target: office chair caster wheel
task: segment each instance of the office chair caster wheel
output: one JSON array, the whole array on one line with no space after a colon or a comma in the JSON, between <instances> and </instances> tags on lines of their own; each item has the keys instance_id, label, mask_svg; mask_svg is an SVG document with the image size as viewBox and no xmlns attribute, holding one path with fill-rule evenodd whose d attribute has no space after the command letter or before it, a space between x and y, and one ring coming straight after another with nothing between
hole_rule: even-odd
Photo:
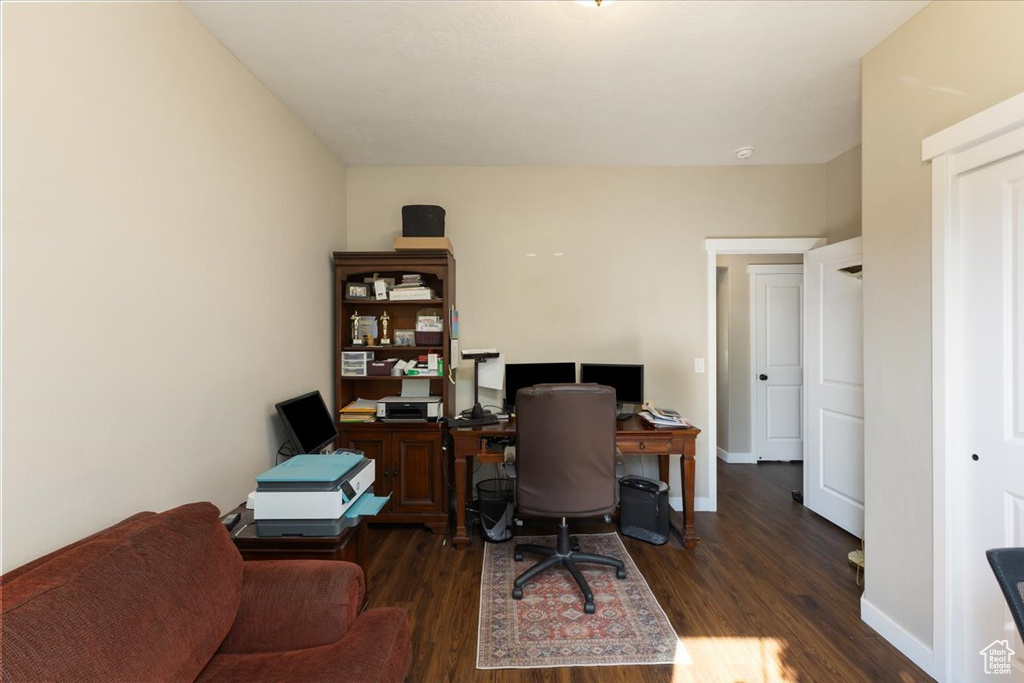
<instances>
[{"instance_id":1,"label":"office chair caster wheel","mask_svg":"<svg viewBox=\"0 0 1024 683\"><path fill-rule=\"evenodd\" d=\"M517 561L521 561L524 559L524 555L520 550L519 552L518 550L514 552L514 560Z\"/></svg>"},{"instance_id":2,"label":"office chair caster wheel","mask_svg":"<svg viewBox=\"0 0 1024 683\"><path fill-rule=\"evenodd\" d=\"M596 610L595 603L589 601L584 603L584 612L587 614L595 614Z\"/></svg>"},{"instance_id":3,"label":"office chair caster wheel","mask_svg":"<svg viewBox=\"0 0 1024 683\"><path fill-rule=\"evenodd\" d=\"M523 590L520 588L513 588L512 595L513 599L517 600L521 600L523 596Z\"/></svg>"},{"instance_id":4,"label":"office chair caster wheel","mask_svg":"<svg viewBox=\"0 0 1024 683\"><path fill-rule=\"evenodd\" d=\"M625 569L617 569L617 570L616 574L618 579L625 579L627 575L627 573Z\"/></svg>"}]
</instances>

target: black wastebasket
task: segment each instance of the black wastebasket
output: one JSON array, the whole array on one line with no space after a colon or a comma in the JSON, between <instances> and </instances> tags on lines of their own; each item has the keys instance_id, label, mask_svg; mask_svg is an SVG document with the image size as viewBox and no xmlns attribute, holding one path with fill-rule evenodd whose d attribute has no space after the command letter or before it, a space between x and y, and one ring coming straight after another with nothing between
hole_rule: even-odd
<instances>
[{"instance_id":1,"label":"black wastebasket","mask_svg":"<svg viewBox=\"0 0 1024 683\"><path fill-rule=\"evenodd\" d=\"M485 540L493 542L503 542L511 539L513 531L513 483L507 479L488 479L480 481L477 485L477 493L482 529Z\"/></svg>"},{"instance_id":2,"label":"black wastebasket","mask_svg":"<svg viewBox=\"0 0 1024 683\"><path fill-rule=\"evenodd\" d=\"M658 545L666 543L669 538L669 516L668 487L666 483L639 476L633 475L620 479L620 534Z\"/></svg>"}]
</instances>

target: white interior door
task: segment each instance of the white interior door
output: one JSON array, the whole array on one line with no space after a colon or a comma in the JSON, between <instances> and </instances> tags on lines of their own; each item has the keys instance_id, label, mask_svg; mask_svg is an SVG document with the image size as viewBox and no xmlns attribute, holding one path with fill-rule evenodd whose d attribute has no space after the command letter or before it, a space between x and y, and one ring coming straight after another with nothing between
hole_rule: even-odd
<instances>
[{"instance_id":1,"label":"white interior door","mask_svg":"<svg viewBox=\"0 0 1024 683\"><path fill-rule=\"evenodd\" d=\"M965 676L973 681L988 677L1004 681L1024 681L1024 647L983 553L993 547L1024 546L1024 154L1017 154L958 177L959 215L961 242L956 251L962 276L965 323L961 331L965 383L964 452L954 454L953 464L963 481L964 503L963 538L957 552L961 570L963 595ZM1012 672L986 675L981 650L1000 639L1010 645Z\"/></svg>"},{"instance_id":2,"label":"white interior door","mask_svg":"<svg viewBox=\"0 0 1024 683\"><path fill-rule=\"evenodd\" d=\"M751 279L753 361L752 442L753 454L758 461L790 461L802 459L803 365L802 337L803 267L799 265L782 266L748 266Z\"/></svg>"},{"instance_id":3,"label":"white interior door","mask_svg":"<svg viewBox=\"0 0 1024 683\"><path fill-rule=\"evenodd\" d=\"M859 538L863 538L864 516L863 285L859 269L862 265L862 238L857 238L809 251L805 255L806 314L805 319L806 389L806 436L804 478L804 503L810 509Z\"/></svg>"}]
</instances>

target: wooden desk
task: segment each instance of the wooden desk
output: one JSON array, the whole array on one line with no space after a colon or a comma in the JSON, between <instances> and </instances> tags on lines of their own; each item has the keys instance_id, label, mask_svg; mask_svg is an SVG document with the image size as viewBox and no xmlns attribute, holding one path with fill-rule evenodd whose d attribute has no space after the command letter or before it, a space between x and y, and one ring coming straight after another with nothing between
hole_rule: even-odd
<instances>
[{"instance_id":1,"label":"wooden desk","mask_svg":"<svg viewBox=\"0 0 1024 683\"><path fill-rule=\"evenodd\" d=\"M671 527L679 533L686 548L693 549L699 540L693 524L695 464L695 441L700 429L653 429L646 427L638 417L634 416L617 424L616 445L625 456L657 455L659 459L659 479L669 482L670 454L682 454L681 478L683 489L683 515L673 510L670 514ZM514 436L516 429L514 418L506 422L478 427L452 429L456 496L456 528L453 544L456 548L466 545L469 539L466 523L467 486L472 484L467 480L470 470L468 463L474 459L480 462L504 462L503 453L484 453L483 439Z\"/></svg>"}]
</instances>

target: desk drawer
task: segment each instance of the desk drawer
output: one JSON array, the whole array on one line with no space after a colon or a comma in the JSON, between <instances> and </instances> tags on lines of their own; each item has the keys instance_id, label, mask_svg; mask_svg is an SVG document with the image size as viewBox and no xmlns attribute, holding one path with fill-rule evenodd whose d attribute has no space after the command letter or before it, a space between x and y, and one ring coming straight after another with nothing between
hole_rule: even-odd
<instances>
[{"instance_id":1,"label":"desk drawer","mask_svg":"<svg viewBox=\"0 0 1024 683\"><path fill-rule=\"evenodd\" d=\"M620 451L629 454L666 454L671 452L670 448L672 440L671 437L636 437L624 438L620 436L616 440L616 444Z\"/></svg>"}]
</instances>

